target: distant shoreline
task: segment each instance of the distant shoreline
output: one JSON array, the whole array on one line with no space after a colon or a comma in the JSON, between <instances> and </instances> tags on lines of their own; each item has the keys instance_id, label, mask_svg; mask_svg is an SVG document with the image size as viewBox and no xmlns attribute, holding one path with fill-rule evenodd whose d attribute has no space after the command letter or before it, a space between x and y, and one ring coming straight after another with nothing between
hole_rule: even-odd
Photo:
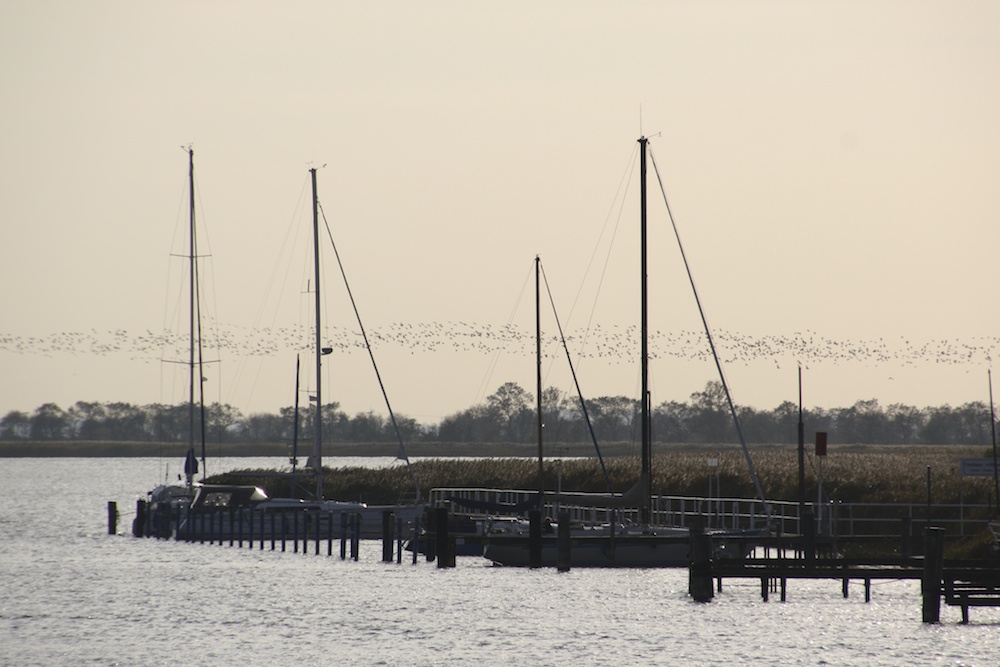
<instances>
[{"instance_id":1,"label":"distant shoreline","mask_svg":"<svg viewBox=\"0 0 1000 667\"><path fill-rule=\"evenodd\" d=\"M0 458L133 458L137 457L184 458L188 445L179 443L50 441L0 442ZM537 445L521 443L413 443L406 445L406 455L411 457L537 457ZM206 454L208 458L229 457L270 457L287 461L290 452L286 443L248 443L216 444L206 445ZM400 449L398 443L332 443L324 450L323 457L397 457ZM554 444L546 448L546 456L589 456L594 454L593 445L581 443ZM613 443L602 447L602 456L632 455L638 451L637 445ZM303 464L312 449L309 445L300 448L298 456Z\"/></svg>"},{"instance_id":2,"label":"distant shoreline","mask_svg":"<svg viewBox=\"0 0 1000 667\"><path fill-rule=\"evenodd\" d=\"M0 458L184 458L188 445L178 443L65 441L0 441ZM532 443L435 443L407 443L406 454L410 457L446 457L533 458L538 454L537 445ZM210 458L227 457L271 457L286 463L290 452L286 443L245 443L219 444L206 445L206 456ZM330 443L323 457L397 457L400 447L395 443ZM654 453L663 454L671 452L703 452L707 455L739 448L737 443L671 443L654 445ZM858 452L899 451L909 448L929 449L933 448L968 447L961 445L932 445L830 444L831 450ZM548 457L595 457L594 445L587 443L552 443L545 445L544 455ZM639 456L639 446L634 443L601 443L601 455L605 457L620 457ZM751 450L783 450L793 453L798 448L793 444L751 444ZM300 447L299 460L304 464L310 449ZM806 452L812 453L813 443L806 443Z\"/></svg>"}]
</instances>

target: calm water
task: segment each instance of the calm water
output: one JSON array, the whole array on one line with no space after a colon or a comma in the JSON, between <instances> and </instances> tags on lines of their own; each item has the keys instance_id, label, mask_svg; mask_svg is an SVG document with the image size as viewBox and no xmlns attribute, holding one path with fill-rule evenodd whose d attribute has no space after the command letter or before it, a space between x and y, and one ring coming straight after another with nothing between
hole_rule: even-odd
<instances>
[{"instance_id":1,"label":"calm water","mask_svg":"<svg viewBox=\"0 0 1000 667\"><path fill-rule=\"evenodd\" d=\"M922 625L918 582L875 583L872 602L866 604L860 582L845 601L838 582L790 582L787 603L760 601L758 584L729 582L720 596L704 605L686 597L686 570L555 571L494 569L482 559L460 559L455 570L440 570L425 561L382 564L380 542L363 542L360 562L322 556L130 538L135 500L166 474L158 459L0 459L4 505L0 517L0 665L117 665L126 666L199 665L508 665L999 665L1000 661L1000 609L971 609L971 624L959 626L960 610L943 606L941 625ZM237 467L276 466L278 459L228 459L212 465L212 473ZM117 500L121 514L118 536L107 536L106 503Z\"/></svg>"}]
</instances>

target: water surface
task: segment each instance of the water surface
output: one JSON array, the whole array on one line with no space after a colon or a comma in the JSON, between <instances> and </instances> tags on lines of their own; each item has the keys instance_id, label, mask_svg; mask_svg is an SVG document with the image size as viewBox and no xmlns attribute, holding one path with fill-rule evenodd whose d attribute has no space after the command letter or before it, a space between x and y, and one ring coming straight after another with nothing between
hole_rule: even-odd
<instances>
[{"instance_id":1,"label":"water surface","mask_svg":"<svg viewBox=\"0 0 1000 667\"><path fill-rule=\"evenodd\" d=\"M136 500L164 476L164 463L156 459L2 459L0 465L4 502L0 521L0 665L119 665L123 666L202 665L540 665L1000 665L1000 609L971 609L971 624L962 626L959 609L942 606L942 624L921 624L919 583L908 581L874 583L871 602L866 605L860 581L845 600L839 582L789 582L787 603L761 601L757 583L731 581L710 604L693 603L686 594L686 570L576 570L568 572L495 568L478 558L459 558L457 568L444 571L425 561L382 564L379 542L363 542L359 562L320 555L207 545L132 538L129 533ZM209 471L276 466L275 459L221 459ZM118 535L107 535L106 504L116 500L122 513ZM394 465L391 459L366 460L373 465ZM330 460L329 465L357 465L357 461Z\"/></svg>"}]
</instances>

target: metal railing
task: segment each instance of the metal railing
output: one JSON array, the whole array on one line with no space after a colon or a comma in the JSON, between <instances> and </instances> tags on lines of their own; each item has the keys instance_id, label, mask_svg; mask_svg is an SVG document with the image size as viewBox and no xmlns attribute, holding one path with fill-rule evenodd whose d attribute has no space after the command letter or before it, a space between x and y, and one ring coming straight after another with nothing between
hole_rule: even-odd
<instances>
[{"instance_id":1,"label":"metal railing","mask_svg":"<svg viewBox=\"0 0 1000 667\"><path fill-rule=\"evenodd\" d=\"M805 510L813 513L817 534L848 537L880 537L899 536L907 521L914 529L922 524L943 527L949 535L960 536L983 530L990 518L990 505L959 503L950 504L902 503L851 503L831 501L824 503L806 502ZM771 526L782 534L800 534L802 529L798 503L791 501L768 501L767 511L760 499L714 497L652 496L651 524L689 527L695 517L703 518L709 528L738 531ZM437 506L453 498L456 511L483 518L504 514L504 508L522 507L537 496L538 490L475 488L439 488L430 490L430 506ZM555 517L560 510L568 511L571 521L592 524L613 522L638 523L639 510L630 508L611 509L546 499L542 507L543 515ZM480 507L486 503L495 504L492 510ZM467 506L461 504L461 500L474 501Z\"/></svg>"}]
</instances>

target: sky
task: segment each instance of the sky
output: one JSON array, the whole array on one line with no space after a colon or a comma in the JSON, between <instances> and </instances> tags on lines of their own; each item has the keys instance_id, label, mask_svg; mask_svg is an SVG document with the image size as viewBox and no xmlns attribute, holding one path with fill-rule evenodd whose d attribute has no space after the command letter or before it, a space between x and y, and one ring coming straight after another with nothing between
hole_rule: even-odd
<instances>
[{"instance_id":1,"label":"sky","mask_svg":"<svg viewBox=\"0 0 1000 667\"><path fill-rule=\"evenodd\" d=\"M315 168L323 216L323 338L335 351L323 360L323 397L351 413L387 410L328 239L333 238L392 410L429 424L483 401L506 381L535 392L533 259L539 255L553 299L542 308L544 384L575 395L556 325L556 313L584 396L639 396L639 251L637 138L651 137L648 244L652 402L685 401L719 377L655 174L659 174L735 402L764 409L798 399L800 367L804 405L835 408L871 399L920 407L988 400L992 356L1000 353L1000 314L995 299L1000 169L1000 4L993 2L848 1L464 2L68 2L11 0L0 5L0 415L53 402L66 409L78 401L172 403L185 400L184 316L188 148L193 148L208 400L228 403L246 413L274 412L295 402L295 357L302 356L301 398L315 387L308 333L312 321L310 169Z\"/></svg>"}]
</instances>

